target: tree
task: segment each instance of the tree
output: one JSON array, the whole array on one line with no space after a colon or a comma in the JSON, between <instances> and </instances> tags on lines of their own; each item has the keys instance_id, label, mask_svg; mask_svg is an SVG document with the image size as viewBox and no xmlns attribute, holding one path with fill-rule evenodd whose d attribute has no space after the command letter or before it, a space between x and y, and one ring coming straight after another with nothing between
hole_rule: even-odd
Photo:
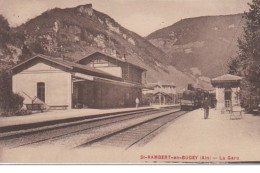
<instances>
[{"instance_id":1,"label":"tree","mask_svg":"<svg viewBox=\"0 0 260 173\"><path fill-rule=\"evenodd\" d=\"M0 27L1 25L0 29L0 33L9 31L10 29L8 21L0 14Z\"/></svg>"},{"instance_id":2,"label":"tree","mask_svg":"<svg viewBox=\"0 0 260 173\"><path fill-rule=\"evenodd\" d=\"M10 29L8 21L0 14L0 44L4 42L8 41L9 37L9 33L8 35Z\"/></svg>"},{"instance_id":3,"label":"tree","mask_svg":"<svg viewBox=\"0 0 260 173\"><path fill-rule=\"evenodd\" d=\"M192 84L188 84L187 87L188 90L194 90L194 88Z\"/></svg>"},{"instance_id":4,"label":"tree","mask_svg":"<svg viewBox=\"0 0 260 173\"><path fill-rule=\"evenodd\" d=\"M19 111L23 105L23 101L25 99L21 96L12 92L12 82L11 75L7 72L3 70L1 71L0 72L0 114L9 115L13 115Z\"/></svg>"},{"instance_id":5,"label":"tree","mask_svg":"<svg viewBox=\"0 0 260 173\"><path fill-rule=\"evenodd\" d=\"M244 17L246 20L246 24L244 28L244 34L238 41L238 46L239 50L238 52L238 56L228 63L229 73L241 76L244 78L242 81L241 87L242 99L245 99L254 96L260 95L260 0L253 0L252 3L248 4L250 7L249 11L244 13Z\"/></svg>"}]
</instances>

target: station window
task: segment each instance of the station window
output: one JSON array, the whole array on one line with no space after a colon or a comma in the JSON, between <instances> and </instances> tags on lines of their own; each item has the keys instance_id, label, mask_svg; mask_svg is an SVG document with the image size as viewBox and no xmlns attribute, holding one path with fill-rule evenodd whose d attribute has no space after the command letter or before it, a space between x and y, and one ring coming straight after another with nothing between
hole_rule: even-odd
<instances>
[{"instance_id":1,"label":"station window","mask_svg":"<svg viewBox=\"0 0 260 173\"><path fill-rule=\"evenodd\" d=\"M45 83L43 82L38 82L37 85L37 96L41 101L45 102Z\"/></svg>"}]
</instances>

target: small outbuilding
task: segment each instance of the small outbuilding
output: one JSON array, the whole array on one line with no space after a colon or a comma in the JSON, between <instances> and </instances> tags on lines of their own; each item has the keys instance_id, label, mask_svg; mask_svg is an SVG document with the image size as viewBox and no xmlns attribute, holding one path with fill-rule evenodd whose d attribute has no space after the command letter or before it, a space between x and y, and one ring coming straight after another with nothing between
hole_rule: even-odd
<instances>
[{"instance_id":1,"label":"small outbuilding","mask_svg":"<svg viewBox=\"0 0 260 173\"><path fill-rule=\"evenodd\" d=\"M215 78L211 80L212 85L215 87L216 91L216 98L217 102L216 105L216 109L220 109L219 110L230 108L234 106L238 106L240 105L239 94L240 89L240 85L242 78L242 77L229 74L226 74Z\"/></svg>"},{"instance_id":2,"label":"small outbuilding","mask_svg":"<svg viewBox=\"0 0 260 173\"><path fill-rule=\"evenodd\" d=\"M157 104L161 105L170 104L174 104L176 101L176 87L173 83L159 82L157 83L150 83L146 84L146 88L143 89L143 94L152 98L148 99L150 100L150 104Z\"/></svg>"}]
</instances>

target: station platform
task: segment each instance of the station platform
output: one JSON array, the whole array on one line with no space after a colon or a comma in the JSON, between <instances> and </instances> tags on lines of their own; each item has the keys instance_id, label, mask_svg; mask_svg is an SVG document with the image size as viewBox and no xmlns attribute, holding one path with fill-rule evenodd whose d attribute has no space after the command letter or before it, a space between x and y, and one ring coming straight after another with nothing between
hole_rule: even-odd
<instances>
[{"instance_id":1,"label":"station platform","mask_svg":"<svg viewBox=\"0 0 260 173\"><path fill-rule=\"evenodd\" d=\"M2 155L2 159L0 156L0 162L19 163L19 162L26 163L86 163L153 163L210 163L247 163L255 162L259 163L260 159L260 116L254 116L250 114L243 114L243 119L230 120L230 114L221 114L218 110L211 109L209 113L209 119L204 120L203 110L199 109L190 112L176 119L161 129L155 137L150 140L147 144L139 146L135 146L127 150L124 149L108 147L100 148L91 147L69 150L60 145L48 144L41 146L18 148L7 150L3 150Z\"/></svg>"},{"instance_id":2,"label":"station platform","mask_svg":"<svg viewBox=\"0 0 260 173\"><path fill-rule=\"evenodd\" d=\"M157 109L165 107L179 106L177 105L153 105L151 106L142 107L136 108L125 108L105 109L89 109L91 108L83 109L79 109L59 110L51 110L47 112L38 113L34 113L29 115L18 116L2 117L0 115L0 128L5 127L18 125L25 124L30 124L46 122L62 120L79 117L85 117L99 115L104 114L108 114L121 113L134 111L139 110Z\"/></svg>"},{"instance_id":3,"label":"station platform","mask_svg":"<svg viewBox=\"0 0 260 173\"><path fill-rule=\"evenodd\" d=\"M256 162L260 163L260 116L254 116L250 114L243 114L243 118L234 120L230 120L230 114L221 114L220 111L212 109L209 112L209 119L204 119L204 111L200 109L194 111L190 112L170 123L170 125L160 133L150 142L141 148L134 148L135 151L141 153L145 156L167 155L176 156L170 159L157 159L160 162ZM150 162L156 159L143 159L144 162Z\"/></svg>"}]
</instances>

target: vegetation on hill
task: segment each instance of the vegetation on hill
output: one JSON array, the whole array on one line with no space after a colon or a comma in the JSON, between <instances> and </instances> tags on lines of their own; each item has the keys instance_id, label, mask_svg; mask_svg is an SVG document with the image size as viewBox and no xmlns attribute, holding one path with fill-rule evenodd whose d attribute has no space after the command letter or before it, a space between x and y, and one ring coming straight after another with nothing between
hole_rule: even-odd
<instances>
[{"instance_id":1,"label":"vegetation on hill","mask_svg":"<svg viewBox=\"0 0 260 173\"><path fill-rule=\"evenodd\" d=\"M254 100L257 96L260 97L260 40L260 0L253 0L251 4L249 4L250 8L249 12L245 12L244 16L246 20L246 24L244 28L244 35L238 40L238 44L239 48L238 55L230 61L229 66L229 72L236 75L242 76L245 79L242 81L241 92L242 99L244 103L244 107L249 105L251 97ZM260 98L258 98L258 105L260 102Z\"/></svg>"},{"instance_id":2,"label":"vegetation on hill","mask_svg":"<svg viewBox=\"0 0 260 173\"><path fill-rule=\"evenodd\" d=\"M174 82L177 86L186 87L188 81L192 83L195 82L194 78L186 75L171 65L169 65L168 57L163 51L156 47L148 41L137 34L124 28L113 19L107 15L92 9L91 3L73 8L61 9L58 8L47 11L18 27L9 29L10 35L15 35L16 40L12 42L7 41L2 44L6 47L0 47L0 64L4 65L8 64L9 66L17 63L22 60L29 58L33 55L39 53L56 57L62 56L66 59L72 61L86 56L94 51L100 51L109 54L115 55L120 58L125 55L128 61L139 65L147 69L147 82L151 82L164 81L169 83Z\"/></svg>"},{"instance_id":3,"label":"vegetation on hill","mask_svg":"<svg viewBox=\"0 0 260 173\"><path fill-rule=\"evenodd\" d=\"M184 19L168 27L156 31L147 36L148 40L167 54L172 65L185 72L188 73L212 78L227 73L227 63L230 58L236 56L237 46L237 38L242 34L243 30L242 28L245 22L242 18L242 14L235 14L237 15L208 16Z\"/></svg>"},{"instance_id":4,"label":"vegetation on hill","mask_svg":"<svg viewBox=\"0 0 260 173\"><path fill-rule=\"evenodd\" d=\"M10 29L9 24L7 20L1 15L0 16L0 64L0 70L2 69L6 69L17 63L25 58L31 56L30 52L27 47L25 43L24 45L25 40L25 36L21 33L14 31L11 27Z\"/></svg>"}]
</instances>

